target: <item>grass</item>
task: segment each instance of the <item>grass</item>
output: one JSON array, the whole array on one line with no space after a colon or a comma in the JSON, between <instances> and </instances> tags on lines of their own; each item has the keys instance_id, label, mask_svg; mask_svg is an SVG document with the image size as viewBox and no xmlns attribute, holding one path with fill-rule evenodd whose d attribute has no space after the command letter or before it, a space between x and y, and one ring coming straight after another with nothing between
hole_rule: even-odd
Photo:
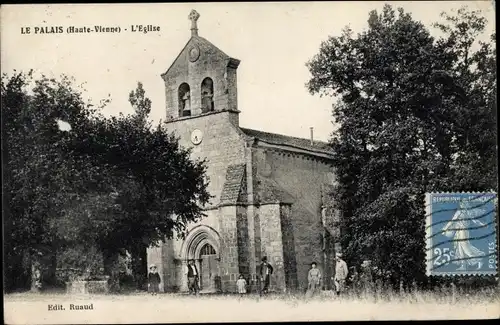
<instances>
[{"instance_id":1,"label":"grass","mask_svg":"<svg viewBox=\"0 0 500 325\"><path fill-rule=\"evenodd\" d=\"M202 294L198 296L193 296L182 293L159 293L158 297L170 298L222 300L232 300L237 299L261 301L260 300L270 301L277 300L285 302L332 301L379 303L407 303L411 304L426 303L449 304L475 304L479 302L486 303L500 302L500 288L489 288L485 289L480 289L470 293L457 291L454 296L451 290L406 292L401 294L397 292L387 291L380 293L375 292L371 293L366 292L358 294L354 294L350 292L343 293L339 298L333 291L321 291L311 299L306 299L304 294L298 293L270 293L261 297L257 294L249 294L242 296L230 293L220 294ZM35 301L68 296L63 291L56 292L55 291L38 293L30 292L21 292L3 295L5 299L11 301ZM80 299L93 299L89 297L99 297L99 299L110 299L114 300L129 299L126 297L150 297L149 293L139 291L120 294L74 295L70 296Z\"/></svg>"},{"instance_id":2,"label":"grass","mask_svg":"<svg viewBox=\"0 0 500 325\"><path fill-rule=\"evenodd\" d=\"M112 323L185 322L288 321L366 320L407 320L499 318L500 312L500 292L495 288L476 291L475 293L450 295L446 292L428 292L420 291L402 294L387 292L377 294L356 296L348 293L338 298L332 291L324 291L311 299L306 300L303 294L271 294L261 297L252 293L242 297L232 294L189 296L190 295L166 293L155 296L142 292L119 295L90 295L70 296L59 293L17 293L4 295L6 318L10 324L19 323ZM46 312L48 303L73 304L93 303L95 310L76 313L68 312Z\"/></svg>"}]
</instances>

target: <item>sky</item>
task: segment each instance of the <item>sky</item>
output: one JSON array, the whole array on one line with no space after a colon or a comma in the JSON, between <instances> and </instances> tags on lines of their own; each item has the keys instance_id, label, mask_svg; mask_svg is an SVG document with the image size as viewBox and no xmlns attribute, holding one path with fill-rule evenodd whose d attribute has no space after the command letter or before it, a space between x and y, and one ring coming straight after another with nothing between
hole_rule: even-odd
<instances>
[{"instance_id":1,"label":"sky","mask_svg":"<svg viewBox=\"0 0 500 325\"><path fill-rule=\"evenodd\" d=\"M193 8L201 15L198 21L199 35L207 39L231 57L241 60L238 70L238 105L240 112L240 126L293 136L308 138L312 126L315 139L327 141L334 129L331 114L333 99L309 94L305 86L311 75L305 65L319 50L320 44L331 36L338 36L343 28L349 25L356 34L367 27L368 13L372 10L381 10L385 2L356 1L339 2L211 3L64 5L1 5L1 61L2 73L34 69L35 73L56 77L64 74L74 77L77 85L84 84L85 97L97 103L109 95L112 101L103 111L107 116L133 112L127 98L139 81L143 83L146 94L152 101L151 119L155 122L165 119L165 98L164 85L160 75L166 71L190 38L190 22L187 17ZM428 26L440 19L440 12L455 10L466 4L472 9L481 9L489 22L488 33L495 27L494 8L491 1L406 1L389 3L396 7L401 7ZM68 26L82 27L97 25L122 28L121 34L75 34L61 33L33 34L35 27L62 26L65 31ZM130 31L130 25L160 26L160 31L144 33ZM26 27L31 27L31 34L22 34Z\"/></svg>"}]
</instances>

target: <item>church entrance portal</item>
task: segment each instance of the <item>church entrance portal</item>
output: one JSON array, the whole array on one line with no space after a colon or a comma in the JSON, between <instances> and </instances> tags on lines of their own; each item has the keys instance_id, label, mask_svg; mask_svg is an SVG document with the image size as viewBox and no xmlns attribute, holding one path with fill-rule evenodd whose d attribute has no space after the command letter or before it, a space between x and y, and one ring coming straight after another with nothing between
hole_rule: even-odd
<instances>
[{"instance_id":1,"label":"church entrance portal","mask_svg":"<svg viewBox=\"0 0 500 325\"><path fill-rule=\"evenodd\" d=\"M195 260L199 273L199 279L200 291L203 293L207 293L216 292L221 290L221 283L219 262L220 260L220 238L218 233L211 227L204 225L198 225L188 232L181 249L181 259L185 261L191 260ZM187 281L184 289L187 290Z\"/></svg>"},{"instance_id":2,"label":"church entrance portal","mask_svg":"<svg viewBox=\"0 0 500 325\"><path fill-rule=\"evenodd\" d=\"M213 292L217 291L216 285L216 281L218 276L218 260L217 255L215 249L211 245L207 243L201 248L200 253L200 265L201 263L200 278L201 290L204 292Z\"/></svg>"}]
</instances>

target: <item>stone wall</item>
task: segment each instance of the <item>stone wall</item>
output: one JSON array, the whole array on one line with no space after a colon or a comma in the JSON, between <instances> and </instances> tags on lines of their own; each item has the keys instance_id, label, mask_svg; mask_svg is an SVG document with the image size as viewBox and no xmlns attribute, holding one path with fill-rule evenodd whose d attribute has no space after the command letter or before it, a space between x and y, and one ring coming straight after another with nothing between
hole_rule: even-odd
<instances>
[{"instance_id":1,"label":"stone wall","mask_svg":"<svg viewBox=\"0 0 500 325\"><path fill-rule=\"evenodd\" d=\"M166 292L177 292L180 288L180 287L176 280L177 276L177 271L176 267L178 263L175 262L176 258L175 250L173 245L168 242L164 245L163 254L163 261L166 262L164 266L164 273L163 271L164 278L161 279L165 288Z\"/></svg>"},{"instance_id":2,"label":"stone wall","mask_svg":"<svg viewBox=\"0 0 500 325\"><path fill-rule=\"evenodd\" d=\"M283 257L285 277L286 287L292 291L298 288L296 257L294 235L293 226L291 218L291 205L285 204L281 205L280 212L281 229L282 233L283 251Z\"/></svg>"},{"instance_id":3,"label":"stone wall","mask_svg":"<svg viewBox=\"0 0 500 325\"><path fill-rule=\"evenodd\" d=\"M327 162L302 154L293 154L283 151L271 150L258 147L253 149L253 160L255 172L260 174L260 170L265 170L265 177L271 180L295 199L291 205L287 236L293 238L295 250L297 282L299 290L305 290L307 286L307 275L311 262L316 261L320 269L324 269L325 259L323 248L323 228L321 218L321 192L322 184L329 184L334 182L333 168ZM290 270L289 274L293 274L295 270ZM290 241L285 238L285 243L289 243ZM328 255L327 259L334 258Z\"/></svg>"},{"instance_id":4,"label":"stone wall","mask_svg":"<svg viewBox=\"0 0 500 325\"><path fill-rule=\"evenodd\" d=\"M162 284L161 282L159 288L160 292L165 292L167 291L165 287L167 277L165 275L165 262L163 258L163 247L166 245L162 243L158 247L152 246L147 249L147 260L148 268L147 273L149 273L149 266L154 263L157 267L158 272L161 278Z\"/></svg>"},{"instance_id":5,"label":"stone wall","mask_svg":"<svg viewBox=\"0 0 500 325\"><path fill-rule=\"evenodd\" d=\"M239 273L243 275L247 280L250 273L250 259L249 240L248 227L247 210L245 206L237 206L236 209L237 214L236 217L237 241Z\"/></svg>"},{"instance_id":6,"label":"stone wall","mask_svg":"<svg viewBox=\"0 0 500 325\"><path fill-rule=\"evenodd\" d=\"M207 77L212 79L214 88L213 101L215 110L237 109L236 74L236 67L228 67L229 57L219 50L206 40L200 37L192 37L181 52L168 71L163 77L165 84L166 106L166 113L167 121L179 117L179 107L178 92L179 86L183 83L187 83L190 87L192 115L201 114L201 85L203 80ZM200 54L198 58L194 63L189 60L189 51L194 47L198 47Z\"/></svg>"},{"instance_id":7,"label":"stone wall","mask_svg":"<svg viewBox=\"0 0 500 325\"><path fill-rule=\"evenodd\" d=\"M227 71L227 84L226 88L228 91L228 109L233 110L238 110L237 99L237 72L236 68L228 68Z\"/></svg>"},{"instance_id":8,"label":"stone wall","mask_svg":"<svg viewBox=\"0 0 500 325\"><path fill-rule=\"evenodd\" d=\"M327 231L325 241L325 252L326 260L323 266L323 283L326 289L334 289L334 284L331 278L335 276L335 260L334 258L336 251L334 238Z\"/></svg>"},{"instance_id":9,"label":"stone wall","mask_svg":"<svg viewBox=\"0 0 500 325\"><path fill-rule=\"evenodd\" d=\"M155 264L161 279L160 288L160 292L175 292L179 290L179 286L176 280L177 278L177 274L175 262L175 258L174 245L172 244L173 240L164 240L166 241L160 244L156 247L152 246L147 249L147 254L148 272L149 274L149 267L151 264Z\"/></svg>"},{"instance_id":10,"label":"stone wall","mask_svg":"<svg viewBox=\"0 0 500 325\"><path fill-rule=\"evenodd\" d=\"M233 123L237 120L237 113L231 112L214 112L201 116L188 118L167 124L168 129L174 132L180 139L179 144L184 147L192 148L191 159L202 159L206 158L208 162L207 176L209 180L208 190L214 197L208 207L217 205L220 199L220 195L226 178L226 171L228 166L234 164L241 164L245 163L245 142L242 138L240 132ZM194 146L191 141L191 132L196 129L203 131L203 141L198 145Z\"/></svg>"},{"instance_id":11,"label":"stone wall","mask_svg":"<svg viewBox=\"0 0 500 325\"><path fill-rule=\"evenodd\" d=\"M70 281L66 282L66 293L71 295L76 294L105 294L109 293L110 289L109 285L108 280L92 281L82 281L76 280L74 281Z\"/></svg>"},{"instance_id":12,"label":"stone wall","mask_svg":"<svg viewBox=\"0 0 500 325\"><path fill-rule=\"evenodd\" d=\"M221 283L223 292L236 292L236 281L239 273L238 256L238 245L237 222L237 206L226 206L220 208L221 242L220 266L221 272Z\"/></svg>"},{"instance_id":13,"label":"stone wall","mask_svg":"<svg viewBox=\"0 0 500 325\"><path fill-rule=\"evenodd\" d=\"M165 292L175 292L179 291L184 292L188 290L187 281L184 271L186 264L186 257L182 255L185 243L183 239L173 238L166 241L158 247L152 247L148 248L148 264L155 263L162 278L161 290L164 288ZM191 232L201 225L209 227L219 234L221 229L219 213L219 209L212 209L205 212L207 216L197 223L188 224L187 233Z\"/></svg>"},{"instance_id":14,"label":"stone wall","mask_svg":"<svg viewBox=\"0 0 500 325\"><path fill-rule=\"evenodd\" d=\"M270 285L270 290L275 291L284 292L286 288L283 248L281 222L280 204L268 204L260 206L260 232L261 252L262 256L267 256L268 262L273 266L274 270Z\"/></svg>"},{"instance_id":15,"label":"stone wall","mask_svg":"<svg viewBox=\"0 0 500 325\"><path fill-rule=\"evenodd\" d=\"M245 143L237 126L239 114L227 111L209 113L202 116L190 117L169 123L168 128L178 136L180 145L192 149L191 160L206 159L208 168L206 173L209 182L208 191L214 196L211 201L206 207L207 216L198 222L188 225L188 231L200 225L206 225L212 228L220 234L222 239L219 252L221 257L219 264L222 289L228 291L235 290L236 277L239 272L238 260L236 222L236 206L218 209L217 205L220 201L220 197L226 178L226 172L229 165L245 163ZM185 279L184 270L185 262L181 254L183 241L176 239L168 241L163 252L167 251L167 246L173 252L164 258L164 274L170 278L165 282L168 291L187 291L187 279ZM194 146L190 140L191 132L196 129L202 130L204 136L202 142L198 145ZM244 216L240 210L240 219Z\"/></svg>"}]
</instances>

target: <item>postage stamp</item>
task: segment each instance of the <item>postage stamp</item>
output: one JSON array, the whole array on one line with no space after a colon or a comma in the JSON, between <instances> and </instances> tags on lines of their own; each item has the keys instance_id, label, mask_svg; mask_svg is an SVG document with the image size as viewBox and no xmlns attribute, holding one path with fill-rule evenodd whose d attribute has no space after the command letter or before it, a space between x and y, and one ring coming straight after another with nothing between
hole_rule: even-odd
<instances>
[{"instance_id":1,"label":"postage stamp","mask_svg":"<svg viewBox=\"0 0 500 325\"><path fill-rule=\"evenodd\" d=\"M497 207L497 194L492 192L486 193L426 193L426 231L427 275L442 276L465 275L495 275L497 271L496 211Z\"/></svg>"}]
</instances>

